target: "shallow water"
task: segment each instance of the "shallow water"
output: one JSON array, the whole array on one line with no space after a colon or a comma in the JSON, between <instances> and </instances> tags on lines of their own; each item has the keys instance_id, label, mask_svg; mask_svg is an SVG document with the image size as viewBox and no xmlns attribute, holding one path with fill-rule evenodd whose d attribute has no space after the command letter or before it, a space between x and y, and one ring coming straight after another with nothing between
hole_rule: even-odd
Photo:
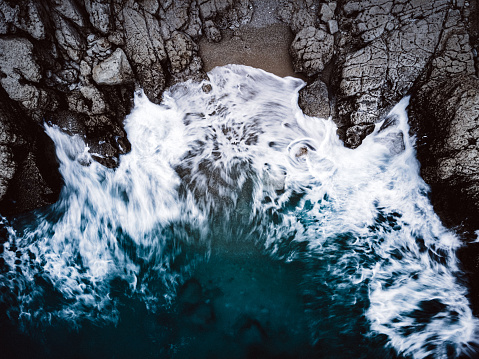
<instances>
[{"instance_id":1,"label":"shallow water","mask_svg":"<svg viewBox=\"0 0 479 359\"><path fill-rule=\"evenodd\" d=\"M454 233L443 227L428 201L428 188L419 175L413 139L409 137L406 108L409 100L403 99L357 150L346 149L338 139L333 120L306 117L297 106L298 92L305 82L291 77L282 78L248 67L232 65L211 70L208 82L179 84L167 91L161 105L151 104L141 92L135 95L135 107L124 123L133 151L121 157L119 167L114 171L93 162L83 139L66 135L56 127L45 127L55 144L65 185L57 204L16 218L4 218L0 265L2 348L11 357L86 358L146 358L303 357L338 358L455 357L475 355L478 323L471 311L455 254L460 242Z\"/></svg>"}]
</instances>

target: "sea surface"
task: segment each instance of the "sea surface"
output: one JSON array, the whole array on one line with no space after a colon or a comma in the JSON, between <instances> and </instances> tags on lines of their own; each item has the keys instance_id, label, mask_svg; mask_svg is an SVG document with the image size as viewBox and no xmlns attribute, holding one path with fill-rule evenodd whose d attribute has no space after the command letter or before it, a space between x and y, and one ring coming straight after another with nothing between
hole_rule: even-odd
<instances>
[{"instance_id":1,"label":"sea surface","mask_svg":"<svg viewBox=\"0 0 479 359\"><path fill-rule=\"evenodd\" d=\"M21 216L0 218L0 354L4 358L412 358L444 358L477 357L478 321L472 314L467 297L467 288L455 254L461 243L455 233L442 226L428 199L429 189L420 176L407 118L408 97L402 100L355 151L344 147L337 135L333 120L305 116L297 104L298 92L306 83L293 77L281 78L250 66L229 65L211 70L208 81L177 84L165 92L161 105L152 104L141 91L135 94L135 107L124 123L133 150L120 158L117 170L108 169L93 161L88 146L81 137L68 135L55 126L44 125L47 133L54 141L64 184L58 203Z\"/></svg>"}]
</instances>

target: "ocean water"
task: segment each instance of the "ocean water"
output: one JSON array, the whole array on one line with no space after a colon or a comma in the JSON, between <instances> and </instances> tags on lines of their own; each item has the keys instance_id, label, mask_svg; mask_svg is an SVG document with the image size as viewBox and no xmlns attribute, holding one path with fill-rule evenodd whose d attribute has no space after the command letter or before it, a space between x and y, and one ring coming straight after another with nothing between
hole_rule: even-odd
<instances>
[{"instance_id":1,"label":"ocean water","mask_svg":"<svg viewBox=\"0 0 479 359\"><path fill-rule=\"evenodd\" d=\"M106 169L93 160L87 144L79 136L69 136L56 127L45 126L55 144L64 186L57 204L13 218L1 218L0 279L0 351L5 358L453 358L477 356L478 320L472 315L463 278L455 253L461 244L457 236L441 224L428 199L428 188L421 178L407 121L408 98L403 99L355 151L342 146L332 120L305 116L297 105L298 92L305 82L295 78L281 78L251 67L232 65L213 69L204 83L181 83L166 91L161 105L151 104L141 92L135 94L135 107L124 123L133 149L121 158L117 170Z\"/></svg>"}]
</instances>

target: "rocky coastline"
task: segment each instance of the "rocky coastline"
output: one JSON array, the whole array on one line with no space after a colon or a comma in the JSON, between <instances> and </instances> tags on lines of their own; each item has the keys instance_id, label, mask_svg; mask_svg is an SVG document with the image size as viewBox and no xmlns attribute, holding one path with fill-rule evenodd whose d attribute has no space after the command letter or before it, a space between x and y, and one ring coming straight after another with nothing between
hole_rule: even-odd
<instances>
[{"instance_id":1,"label":"rocky coastline","mask_svg":"<svg viewBox=\"0 0 479 359\"><path fill-rule=\"evenodd\" d=\"M166 87L188 79L202 80L211 67L233 61L264 68L282 75L292 75L291 69L308 81L300 93L299 104L307 115L333 118L339 127L338 134L347 147L356 148L378 121L404 96L411 95L410 114L411 129L416 136L422 176L431 188L431 200L444 223L462 235L466 244L460 256L472 289L471 298L475 312L479 313L479 277L479 245L470 242L479 226L479 28L479 5L477 0L369 0L347 1L291 0L21 0L0 0L0 213L7 215L25 212L57 201L62 184L52 142L44 132L44 123L57 125L65 132L83 135L96 161L113 169L122 155L131 149L121 122L131 109L134 91L141 88L152 102L159 103ZM285 44L278 65L267 67L272 61L264 44ZM233 57L250 45L250 56Z\"/></svg>"}]
</instances>

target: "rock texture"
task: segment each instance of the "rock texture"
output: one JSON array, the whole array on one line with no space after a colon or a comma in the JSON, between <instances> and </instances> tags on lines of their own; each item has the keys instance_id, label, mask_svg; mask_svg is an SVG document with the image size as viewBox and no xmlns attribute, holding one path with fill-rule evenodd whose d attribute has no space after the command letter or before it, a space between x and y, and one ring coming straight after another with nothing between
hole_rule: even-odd
<instances>
[{"instance_id":1,"label":"rock texture","mask_svg":"<svg viewBox=\"0 0 479 359\"><path fill-rule=\"evenodd\" d=\"M130 148L122 123L132 104L134 90L141 88L152 102L159 103L165 87L179 81L205 78L196 42L205 34L212 41L220 41L222 28L237 28L251 19L253 8L249 0L143 0L139 1L127 0L0 0L0 129L0 210L2 214L25 211L55 201L61 184L54 159L53 145L43 131L44 121L70 132L83 135L97 161L108 167L115 167L121 154L128 152ZM41 146L47 148L46 153L42 153Z\"/></svg>"},{"instance_id":2,"label":"rock texture","mask_svg":"<svg viewBox=\"0 0 479 359\"><path fill-rule=\"evenodd\" d=\"M476 237L479 226L479 121L479 6L477 1L447 0L361 0L345 1L283 0L278 10L280 18L290 25L297 38L290 49L297 70L305 73L310 79L309 84L300 92L299 103L306 114L327 114L329 110L322 82L327 85L332 115L339 127L339 134L347 146L356 148L373 129L375 125L404 95L411 95L410 120L417 142L418 157L422 165L421 174L431 188L431 198L434 206L447 226L453 227L466 239ZM467 244L461 255L462 264L471 275L472 299L476 313L479 313L479 274L479 244ZM315 67L310 67L311 59L325 59ZM335 42L324 41L326 32ZM329 52L329 57L321 57L323 52Z\"/></svg>"},{"instance_id":3,"label":"rock texture","mask_svg":"<svg viewBox=\"0 0 479 359\"><path fill-rule=\"evenodd\" d=\"M281 0L277 15L290 26L296 37L291 46L291 53L296 70L305 73L311 80L302 91L298 101L306 114L326 116L332 114L339 127L339 134L347 146L354 148L360 145L363 138L369 134L377 122L405 95L412 95L411 114L419 140L418 152L423 164L422 174L435 193L435 185L462 193L458 198L468 203L469 219L479 208L475 171L475 141L479 138L474 125L478 112L476 101L478 67L479 9L476 1L436 0L429 1L415 0L363 0L347 1ZM329 101L324 101L328 92ZM465 217L463 211L458 217Z\"/></svg>"}]
</instances>

